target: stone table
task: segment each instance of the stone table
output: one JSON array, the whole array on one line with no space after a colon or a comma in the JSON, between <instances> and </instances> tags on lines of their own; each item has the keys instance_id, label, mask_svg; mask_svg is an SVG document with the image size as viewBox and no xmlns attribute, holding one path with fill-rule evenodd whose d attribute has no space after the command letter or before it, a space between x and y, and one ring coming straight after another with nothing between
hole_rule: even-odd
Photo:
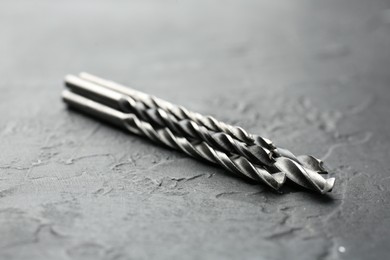
<instances>
[{"instance_id":1,"label":"stone table","mask_svg":"<svg viewBox=\"0 0 390 260\"><path fill-rule=\"evenodd\" d=\"M100 1L1 0L0 8L0 259L386 259L389 253L390 223L390 167L388 163L390 142L390 3L386 1L339 0L323 1L188 0L184 1ZM85 71L120 82L230 123L240 125L252 132L272 139L277 145L288 148L297 154L311 154L324 159L337 181L334 191L326 196L292 188L276 193L261 185L253 185L231 176L223 170L200 162L67 109L60 99L64 75Z\"/></svg>"}]
</instances>

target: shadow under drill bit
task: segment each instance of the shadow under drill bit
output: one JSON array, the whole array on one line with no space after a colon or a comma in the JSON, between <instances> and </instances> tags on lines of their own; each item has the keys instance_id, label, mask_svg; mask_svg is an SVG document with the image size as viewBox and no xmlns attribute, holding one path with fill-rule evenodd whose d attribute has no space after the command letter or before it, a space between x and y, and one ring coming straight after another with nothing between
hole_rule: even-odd
<instances>
[{"instance_id":1,"label":"shadow under drill bit","mask_svg":"<svg viewBox=\"0 0 390 260\"><path fill-rule=\"evenodd\" d=\"M305 193L310 199L318 203L325 204L331 204L335 201L333 197L329 194L319 194L314 191L305 188L296 184L290 180L286 180L287 185L285 185L278 190L274 190L266 185L260 184L256 181L252 179L244 178L240 176L232 174L226 174L227 171L225 171L219 167L212 163L207 161L208 160L203 160L202 163L214 168L220 172L227 177L242 181L249 185L260 186L262 195L266 194L267 196L271 196L277 200L281 198L280 196L296 193ZM82 110L79 109L72 106L67 106L67 110L74 115L82 117L87 119L91 119L91 116L95 119L104 124L104 126L111 129L115 131L119 131L128 136L136 136L130 133L125 129L117 125L106 120L102 120L100 116L95 115L91 115ZM145 137L141 136L142 139L147 143L161 148L181 155L183 154L174 149L168 147L162 144L153 142L153 141ZM259 203L264 198L259 196ZM271 195L277 195L276 197Z\"/></svg>"}]
</instances>

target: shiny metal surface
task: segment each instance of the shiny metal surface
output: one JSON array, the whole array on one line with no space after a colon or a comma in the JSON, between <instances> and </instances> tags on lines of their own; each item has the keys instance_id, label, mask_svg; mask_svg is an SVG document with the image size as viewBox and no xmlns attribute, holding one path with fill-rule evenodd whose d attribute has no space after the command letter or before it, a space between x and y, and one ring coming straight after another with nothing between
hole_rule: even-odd
<instances>
[{"instance_id":1,"label":"shiny metal surface","mask_svg":"<svg viewBox=\"0 0 390 260\"><path fill-rule=\"evenodd\" d=\"M314 190L320 193L325 193L333 189L335 178L325 179L321 174L327 173L323 166L323 162L315 157L307 155L296 156L288 150L274 146L270 140L257 135L250 134L240 127L232 126L217 120L210 116L203 116L198 113L192 112L183 107L174 105L166 101L101 78L85 73L81 73L79 78L72 76L67 76L65 81L67 86L73 90L81 94L89 96L99 101L104 101L107 105L128 113L134 113L141 119L152 123L159 126L167 127L176 134L193 138L200 139L206 142L210 145L228 153L235 153L245 157L254 164L261 165L270 172L284 172L290 180L297 184L306 188Z\"/></svg>"},{"instance_id":2,"label":"shiny metal surface","mask_svg":"<svg viewBox=\"0 0 390 260\"><path fill-rule=\"evenodd\" d=\"M196 140L191 140L186 138L175 136L168 127L156 128L147 122L141 120L134 114L126 114L72 92L64 90L62 94L63 100L70 106L94 116L101 118L125 129L132 133L146 137L153 141L183 152L192 157L210 162L221 166L231 172L245 179L259 181L276 190L280 188L285 181L285 174L281 172L271 174L266 170L258 166L255 166L246 159L240 156L234 155L228 155L213 148L206 143Z\"/></svg>"}]
</instances>

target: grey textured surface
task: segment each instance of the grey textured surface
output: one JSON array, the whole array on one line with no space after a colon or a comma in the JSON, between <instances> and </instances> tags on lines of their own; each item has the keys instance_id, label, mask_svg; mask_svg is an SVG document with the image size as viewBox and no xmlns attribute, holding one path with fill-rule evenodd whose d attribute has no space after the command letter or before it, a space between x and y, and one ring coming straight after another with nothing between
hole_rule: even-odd
<instances>
[{"instance_id":1,"label":"grey textured surface","mask_svg":"<svg viewBox=\"0 0 390 260\"><path fill-rule=\"evenodd\" d=\"M142 1L30 1L3 0L0 4L0 123L0 259L217 259L386 259L389 253L390 181L389 151L390 113L390 3L385 1ZM222 170L196 161L68 110L60 100L63 75L86 71L124 83L195 110L241 126L271 139L298 154L309 153L325 159L337 181L335 190L327 197L301 191L286 191L282 194L273 193L261 186L251 185L228 175Z\"/></svg>"}]
</instances>

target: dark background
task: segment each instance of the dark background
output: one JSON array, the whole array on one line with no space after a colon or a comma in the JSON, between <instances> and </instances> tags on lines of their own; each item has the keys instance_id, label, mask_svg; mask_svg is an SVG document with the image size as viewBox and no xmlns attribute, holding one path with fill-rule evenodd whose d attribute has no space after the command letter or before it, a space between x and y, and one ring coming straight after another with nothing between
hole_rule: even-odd
<instances>
[{"instance_id":1,"label":"dark background","mask_svg":"<svg viewBox=\"0 0 390 260\"><path fill-rule=\"evenodd\" d=\"M389 164L390 98L390 1L334 1L291 0L269 1L186 0L180 1L103 1L1 0L0 8L0 259L217 259L386 259L389 254L390 224ZM85 71L120 82L230 123L241 125L250 131L266 137L298 154L311 154L324 159L337 180L334 191L327 197L299 190L286 191L282 194L273 193L263 186L252 185L232 177L224 171L199 162L66 109L60 98L63 76Z\"/></svg>"}]
</instances>

